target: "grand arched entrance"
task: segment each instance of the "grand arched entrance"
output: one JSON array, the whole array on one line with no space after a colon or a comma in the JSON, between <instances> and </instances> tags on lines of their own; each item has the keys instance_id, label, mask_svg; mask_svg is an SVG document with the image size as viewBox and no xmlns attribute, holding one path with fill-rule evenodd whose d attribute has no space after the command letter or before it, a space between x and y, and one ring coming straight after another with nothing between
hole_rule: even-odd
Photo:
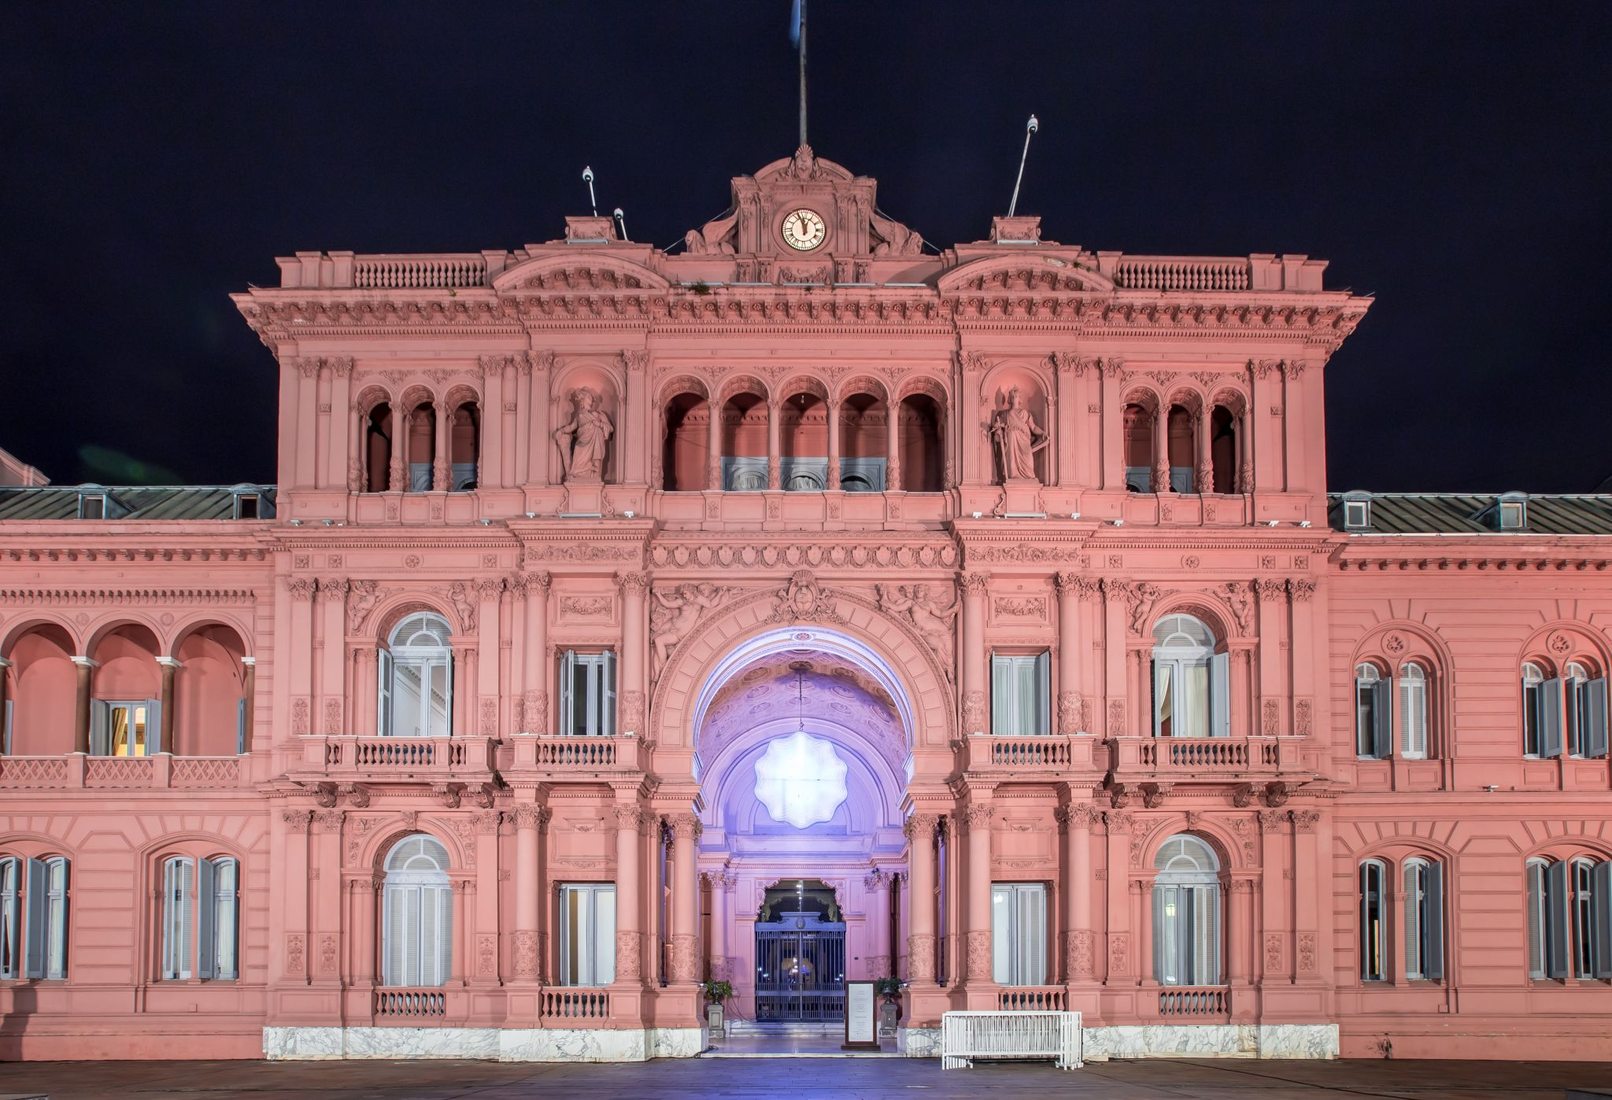
<instances>
[{"instance_id":1,"label":"grand arched entrance","mask_svg":"<svg viewBox=\"0 0 1612 1100\"><path fill-rule=\"evenodd\" d=\"M694 730L704 815L698 858L708 887L705 907L708 972L733 983L732 1012L760 1022L837 1021L843 1018L844 981L885 977L897 970L900 885L906 870L901 808L911 747L911 711L896 675L873 651L842 632L791 629L746 640L715 664L700 692Z\"/></svg>"}]
</instances>

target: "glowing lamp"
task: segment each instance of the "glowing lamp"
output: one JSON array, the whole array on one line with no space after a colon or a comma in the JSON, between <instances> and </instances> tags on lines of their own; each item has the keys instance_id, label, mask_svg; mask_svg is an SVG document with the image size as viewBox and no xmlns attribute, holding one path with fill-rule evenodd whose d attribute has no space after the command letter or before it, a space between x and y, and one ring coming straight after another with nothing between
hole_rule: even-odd
<instances>
[{"instance_id":1,"label":"glowing lamp","mask_svg":"<svg viewBox=\"0 0 1612 1100\"><path fill-rule=\"evenodd\" d=\"M846 780L848 766L838 755L831 743L801 730L771 742L755 766L756 779L755 796L766 808L773 819L803 829L818 823L829 821L848 795Z\"/></svg>"}]
</instances>

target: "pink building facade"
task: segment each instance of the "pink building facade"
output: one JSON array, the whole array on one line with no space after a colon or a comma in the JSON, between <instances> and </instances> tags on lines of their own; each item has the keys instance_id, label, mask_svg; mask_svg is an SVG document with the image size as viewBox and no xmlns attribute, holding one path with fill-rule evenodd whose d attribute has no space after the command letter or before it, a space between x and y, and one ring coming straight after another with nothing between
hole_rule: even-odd
<instances>
[{"instance_id":1,"label":"pink building facade","mask_svg":"<svg viewBox=\"0 0 1612 1100\"><path fill-rule=\"evenodd\" d=\"M280 260L281 284L234 297L280 369L278 485L211 488L0 487L0 791L0 1056L15 1058L448 1056L569 1060L691 1056L706 1045L701 981L731 981L730 1017L833 1020L847 979L901 977L901 1049L932 1054L948 1008L1081 1010L1091 1055L1612 1057L1612 863L1605 679L1612 656L1612 498L1327 495L1323 388L1329 362L1371 301L1323 285L1324 263L1299 256L1135 257L1043 240L1038 217L996 218L989 239L938 251L878 211L873 183L803 149L733 183L731 210L666 252L621 239L610 218L569 217L564 238L513 250L426 256L302 253Z\"/></svg>"}]
</instances>

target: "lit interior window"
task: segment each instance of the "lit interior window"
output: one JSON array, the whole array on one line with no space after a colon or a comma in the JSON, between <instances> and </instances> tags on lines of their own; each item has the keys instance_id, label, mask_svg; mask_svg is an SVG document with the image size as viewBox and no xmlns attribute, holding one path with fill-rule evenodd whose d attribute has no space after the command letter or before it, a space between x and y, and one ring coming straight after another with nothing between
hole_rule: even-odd
<instances>
[{"instance_id":1,"label":"lit interior window","mask_svg":"<svg viewBox=\"0 0 1612 1100\"><path fill-rule=\"evenodd\" d=\"M831 819L848 794L846 783L847 765L838 755L831 743L798 730L789 736L773 740L755 766L756 778L755 795L774 819L802 829Z\"/></svg>"}]
</instances>

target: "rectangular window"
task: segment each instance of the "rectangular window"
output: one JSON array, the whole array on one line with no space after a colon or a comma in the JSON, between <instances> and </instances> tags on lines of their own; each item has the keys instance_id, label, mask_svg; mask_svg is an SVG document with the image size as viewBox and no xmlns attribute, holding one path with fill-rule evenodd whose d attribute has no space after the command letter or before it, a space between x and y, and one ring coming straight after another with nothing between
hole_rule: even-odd
<instances>
[{"instance_id":1,"label":"rectangular window","mask_svg":"<svg viewBox=\"0 0 1612 1100\"><path fill-rule=\"evenodd\" d=\"M155 699L131 701L91 700L91 754L107 756L149 756L161 751L160 740L161 724L160 703Z\"/></svg>"},{"instance_id":2,"label":"rectangular window","mask_svg":"<svg viewBox=\"0 0 1612 1100\"><path fill-rule=\"evenodd\" d=\"M1540 715L1540 756L1549 758L1562 756L1563 732L1562 714L1563 700L1562 681L1559 677L1545 680L1539 685Z\"/></svg>"},{"instance_id":3,"label":"rectangular window","mask_svg":"<svg viewBox=\"0 0 1612 1100\"><path fill-rule=\"evenodd\" d=\"M560 675L561 732L573 735L598 736L615 736L616 729L616 657L613 651L589 652L567 650L562 653Z\"/></svg>"},{"instance_id":4,"label":"rectangular window","mask_svg":"<svg viewBox=\"0 0 1612 1100\"><path fill-rule=\"evenodd\" d=\"M236 519L254 520L259 518L259 508L260 496L255 493L240 493L235 495L234 502L234 515Z\"/></svg>"},{"instance_id":5,"label":"rectangular window","mask_svg":"<svg viewBox=\"0 0 1612 1100\"><path fill-rule=\"evenodd\" d=\"M1527 914L1529 977L1540 980L1546 977L1548 965L1546 944L1547 936L1547 888L1544 863L1531 861L1526 868L1527 892Z\"/></svg>"},{"instance_id":6,"label":"rectangular window","mask_svg":"<svg viewBox=\"0 0 1612 1100\"><path fill-rule=\"evenodd\" d=\"M212 980L233 980L238 977L237 956L238 928L238 863L229 857L199 862L197 961L200 978Z\"/></svg>"},{"instance_id":7,"label":"rectangular window","mask_svg":"<svg viewBox=\"0 0 1612 1100\"><path fill-rule=\"evenodd\" d=\"M1572 904L1573 908L1574 972L1578 978L1590 978L1595 975L1596 963L1594 948L1595 938L1595 899L1593 885L1593 864L1583 860L1573 862L1571 870L1573 895Z\"/></svg>"},{"instance_id":8,"label":"rectangular window","mask_svg":"<svg viewBox=\"0 0 1612 1100\"><path fill-rule=\"evenodd\" d=\"M1404 866L1404 897L1406 956L1405 977L1412 980L1441 980L1443 976L1443 885L1442 864L1413 860Z\"/></svg>"},{"instance_id":9,"label":"rectangular window","mask_svg":"<svg viewBox=\"0 0 1612 1100\"><path fill-rule=\"evenodd\" d=\"M1153 666L1154 733L1157 737L1198 738L1229 735L1229 712L1227 654L1214 654L1203 658L1174 659L1154 658Z\"/></svg>"},{"instance_id":10,"label":"rectangular window","mask_svg":"<svg viewBox=\"0 0 1612 1100\"><path fill-rule=\"evenodd\" d=\"M1220 984L1219 959L1219 889L1216 885L1156 884L1153 895L1156 980L1163 985L1208 986Z\"/></svg>"},{"instance_id":11,"label":"rectangular window","mask_svg":"<svg viewBox=\"0 0 1612 1100\"><path fill-rule=\"evenodd\" d=\"M1413 675L1402 675L1399 681L1400 723L1401 730L1400 747L1402 756L1411 759L1421 759L1427 756L1427 680Z\"/></svg>"},{"instance_id":12,"label":"rectangular window","mask_svg":"<svg viewBox=\"0 0 1612 1100\"><path fill-rule=\"evenodd\" d=\"M1033 986L1046 984L1047 910L1046 885L1038 883L997 884L992 885L992 915L993 979L997 984L1009 986Z\"/></svg>"},{"instance_id":13,"label":"rectangular window","mask_svg":"<svg viewBox=\"0 0 1612 1100\"><path fill-rule=\"evenodd\" d=\"M569 986L603 986L611 984L615 977L615 886L610 884L561 885L559 893L559 927L560 931L559 984Z\"/></svg>"},{"instance_id":14,"label":"rectangular window","mask_svg":"<svg viewBox=\"0 0 1612 1100\"><path fill-rule=\"evenodd\" d=\"M1542 755L1543 715L1543 684L1539 681L1523 680L1523 691L1524 755L1535 757Z\"/></svg>"},{"instance_id":15,"label":"rectangular window","mask_svg":"<svg viewBox=\"0 0 1612 1100\"><path fill-rule=\"evenodd\" d=\"M162 977L166 980L188 980L193 976L194 932L195 861L187 858L174 858L165 861L162 906Z\"/></svg>"},{"instance_id":16,"label":"rectangular window","mask_svg":"<svg viewBox=\"0 0 1612 1100\"><path fill-rule=\"evenodd\" d=\"M1051 733L1050 698L1050 651L1032 655L992 655L991 733L998 735L1042 735Z\"/></svg>"},{"instance_id":17,"label":"rectangular window","mask_svg":"<svg viewBox=\"0 0 1612 1100\"><path fill-rule=\"evenodd\" d=\"M1358 530L1368 528L1370 524L1370 502L1363 500L1344 501L1344 525L1346 530Z\"/></svg>"},{"instance_id":18,"label":"rectangular window","mask_svg":"<svg viewBox=\"0 0 1612 1100\"><path fill-rule=\"evenodd\" d=\"M78 518L84 519L100 520L106 518L106 498L104 494L81 494L78 503Z\"/></svg>"},{"instance_id":19,"label":"rectangular window","mask_svg":"<svg viewBox=\"0 0 1612 1100\"><path fill-rule=\"evenodd\" d=\"M1361 978L1366 981L1382 981L1386 979L1386 931L1384 915L1384 870L1381 864L1370 862L1360 865L1361 918L1360 931L1361 953Z\"/></svg>"},{"instance_id":20,"label":"rectangular window","mask_svg":"<svg viewBox=\"0 0 1612 1100\"><path fill-rule=\"evenodd\" d=\"M63 858L54 858L46 862L48 890L45 926L43 932L46 941L44 977L49 980L64 980L67 975L67 943L68 861Z\"/></svg>"}]
</instances>

